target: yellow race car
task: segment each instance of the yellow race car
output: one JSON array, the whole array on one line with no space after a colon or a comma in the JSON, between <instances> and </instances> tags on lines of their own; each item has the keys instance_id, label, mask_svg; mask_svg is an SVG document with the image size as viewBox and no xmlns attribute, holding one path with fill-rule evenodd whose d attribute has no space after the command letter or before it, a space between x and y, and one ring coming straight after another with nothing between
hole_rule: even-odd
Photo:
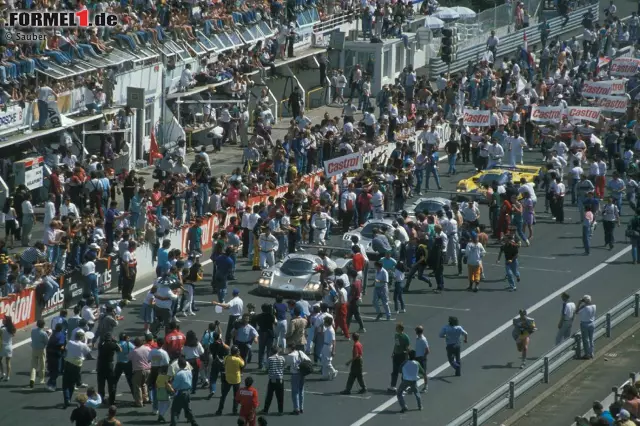
<instances>
[{"instance_id":1,"label":"yellow race car","mask_svg":"<svg viewBox=\"0 0 640 426\"><path fill-rule=\"evenodd\" d=\"M518 187L522 178L528 183L535 183L538 179L541 172L541 167L533 166L525 166L519 165L514 167L506 166L497 166L482 171L467 179L460 180L457 185L456 191L459 193L466 193L473 199L478 202L487 203L486 190L495 180L498 185L498 192L503 193L507 184L511 183Z\"/></svg>"}]
</instances>

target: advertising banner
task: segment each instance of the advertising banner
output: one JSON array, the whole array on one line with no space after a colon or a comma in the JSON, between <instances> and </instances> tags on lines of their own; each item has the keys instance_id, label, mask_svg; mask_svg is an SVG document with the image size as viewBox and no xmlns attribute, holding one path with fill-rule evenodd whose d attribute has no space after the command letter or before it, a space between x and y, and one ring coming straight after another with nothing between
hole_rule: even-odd
<instances>
[{"instance_id":1,"label":"advertising banner","mask_svg":"<svg viewBox=\"0 0 640 426\"><path fill-rule=\"evenodd\" d=\"M611 62L610 74L614 76L634 76L638 72L638 68L640 65L640 59L633 58L629 57L621 57L613 60L612 64Z\"/></svg>"},{"instance_id":2,"label":"advertising banner","mask_svg":"<svg viewBox=\"0 0 640 426\"><path fill-rule=\"evenodd\" d=\"M561 121L563 108L562 106L550 107L542 107L534 105L531 112L531 121L537 122L550 123L558 123Z\"/></svg>"},{"instance_id":3,"label":"advertising banner","mask_svg":"<svg viewBox=\"0 0 640 426\"><path fill-rule=\"evenodd\" d=\"M601 109L598 107L591 107L573 106L568 107L568 113L567 115L570 121L577 121L584 120L589 121L594 123L598 123L600 118Z\"/></svg>"},{"instance_id":4,"label":"advertising banner","mask_svg":"<svg viewBox=\"0 0 640 426\"><path fill-rule=\"evenodd\" d=\"M0 111L0 132L4 131L24 125L26 118L23 108L17 105L14 105L7 108L6 111Z\"/></svg>"},{"instance_id":5,"label":"advertising banner","mask_svg":"<svg viewBox=\"0 0 640 426\"><path fill-rule=\"evenodd\" d=\"M0 298L0 319L6 316L11 316L17 329L21 329L36 321L36 293L35 288L28 288L18 293L12 294L6 297Z\"/></svg>"},{"instance_id":6,"label":"advertising banner","mask_svg":"<svg viewBox=\"0 0 640 426\"><path fill-rule=\"evenodd\" d=\"M602 111L610 112L625 113L628 108L628 104L629 100L627 96L608 96L597 99L596 104L600 107Z\"/></svg>"},{"instance_id":7,"label":"advertising banner","mask_svg":"<svg viewBox=\"0 0 640 426\"><path fill-rule=\"evenodd\" d=\"M330 177L337 176L350 171L354 170L358 170L362 168L363 157L362 153L354 153L351 154L335 158L324 162L325 174L326 177Z\"/></svg>"},{"instance_id":8,"label":"advertising banner","mask_svg":"<svg viewBox=\"0 0 640 426\"><path fill-rule=\"evenodd\" d=\"M598 81L589 81L585 82L582 91L582 96L589 98L600 98L613 95L620 95L626 93L626 81L621 79L620 80Z\"/></svg>"},{"instance_id":9,"label":"advertising banner","mask_svg":"<svg viewBox=\"0 0 640 426\"><path fill-rule=\"evenodd\" d=\"M473 127L490 127L490 110L476 110L464 108L463 124Z\"/></svg>"}]
</instances>

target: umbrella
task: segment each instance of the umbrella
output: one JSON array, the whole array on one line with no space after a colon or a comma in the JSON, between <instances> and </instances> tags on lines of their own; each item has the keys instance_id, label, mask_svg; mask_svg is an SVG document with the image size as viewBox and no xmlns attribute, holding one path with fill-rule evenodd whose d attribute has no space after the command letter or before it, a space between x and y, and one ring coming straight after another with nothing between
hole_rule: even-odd
<instances>
[{"instance_id":1,"label":"umbrella","mask_svg":"<svg viewBox=\"0 0 640 426\"><path fill-rule=\"evenodd\" d=\"M459 18L460 16L457 12L449 8L439 8L433 16L445 21L450 20L455 20Z\"/></svg>"},{"instance_id":2,"label":"umbrella","mask_svg":"<svg viewBox=\"0 0 640 426\"><path fill-rule=\"evenodd\" d=\"M424 26L430 29L439 29L444 27L444 21L434 16L427 16L425 20L425 24Z\"/></svg>"},{"instance_id":3,"label":"umbrella","mask_svg":"<svg viewBox=\"0 0 640 426\"><path fill-rule=\"evenodd\" d=\"M460 19L472 19L476 17L476 13L472 10L466 7L459 6L455 6L450 9L458 13Z\"/></svg>"}]
</instances>

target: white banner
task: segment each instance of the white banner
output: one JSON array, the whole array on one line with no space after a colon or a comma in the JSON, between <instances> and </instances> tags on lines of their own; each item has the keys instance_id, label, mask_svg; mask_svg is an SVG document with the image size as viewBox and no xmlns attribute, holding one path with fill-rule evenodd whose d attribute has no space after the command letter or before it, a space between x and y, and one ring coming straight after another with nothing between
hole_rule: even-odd
<instances>
[{"instance_id":1,"label":"white banner","mask_svg":"<svg viewBox=\"0 0 640 426\"><path fill-rule=\"evenodd\" d=\"M351 154L332 159L324 162L325 170L325 177L331 177L336 176L353 170L357 170L362 168L363 157L361 152Z\"/></svg>"},{"instance_id":2,"label":"white banner","mask_svg":"<svg viewBox=\"0 0 640 426\"><path fill-rule=\"evenodd\" d=\"M562 116L563 108L562 106L546 107L542 107L534 105L531 112L531 121L537 122L556 123L560 123Z\"/></svg>"},{"instance_id":3,"label":"white banner","mask_svg":"<svg viewBox=\"0 0 640 426\"><path fill-rule=\"evenodd\" d=\"M598 107L589 107L573 106L568 107L568 113L567 115L570 121L577 121L584 120L589 121L594 123L598 123L600 118L601 109Z\"/></svg>"},{"instance_id":4,"label":"white banner","mask_svg":"<svg viewBox=\"0 0 640 426\"><path fill-rule=\"evenodd\" d=\"M17 127L22 126L25 121L25 115L23 109L17 105L9 106L6 111L0 111L0 131L5 131L9 129Z\"/></svg>"},{"instance_id":5,"label":"white banner","mask_svg":"<svg viewBox=\"0 0 640 426\"><path fill-rule=\"evenodd\" d=\"M56 101L49 101L48 104L48 119L46 124L53 128L61 127L62 123L61 115Z\"/></svg>"},{"instance_id":6,"label":"white banner","mask_svg":"<svg viewBox=\"0 0 640 426\"><path fill-rule=\"evenodd\" d=\"M610 96L602 97L596 100L596 104L600 107L602 111L622 113L627 112L629 98L625 95L626 96Z\"/></svg>"},{"instance_id":7,"label":"white banner","mask_svg":"<svg viewBox=\"0 0 640 426\"><path fill-rule=\"evenodd\" d=\"M589 81L585 82L582 91L582 95L587 98L599 98L607 96L623 94L626 92L626 80L621 80L598 81Z\"/></svg>"},{"instance_id":8,"label":"white banner","mask_svg":"<svg viewBox=\"0 0 640 426\"><path fill-rule=\"evenodd\" d=\"M638 72L638 68L640 65L640 59L633 58L629 57L621 57L613 60L611 64L610 70L610 74L614 76L634 76Z\"/></svg>"},{"instance_id":9,"label":"white banner","mask_svg":"<svg viewBox=\"0 0 640 426\"><path fill-rule=\"evenodd\" d=\"M464 108L463 124L474 127L490 127L490 110L476 110Z\"/></svg>"}]
</instances>

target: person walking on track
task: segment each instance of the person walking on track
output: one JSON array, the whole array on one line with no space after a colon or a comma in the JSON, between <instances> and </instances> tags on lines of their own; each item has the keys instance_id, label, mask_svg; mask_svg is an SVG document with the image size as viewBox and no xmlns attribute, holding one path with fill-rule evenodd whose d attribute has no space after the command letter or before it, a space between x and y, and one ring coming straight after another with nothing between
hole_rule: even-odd
<instances>
[{"instance_id":1,"label":"person walking on track","mask_svg":"<svg viewBox=\"0 0 640 426\"><path fill-rule=\"evenodd\" d=\"M450 364L455 371L455 376L461 376L461 338L466 344L468 340L468 333L459 324L458 318L451 316L449 319L448 324L443 327L438 336L445 339L447 357Z\"/></svg>"}]
</instances>

